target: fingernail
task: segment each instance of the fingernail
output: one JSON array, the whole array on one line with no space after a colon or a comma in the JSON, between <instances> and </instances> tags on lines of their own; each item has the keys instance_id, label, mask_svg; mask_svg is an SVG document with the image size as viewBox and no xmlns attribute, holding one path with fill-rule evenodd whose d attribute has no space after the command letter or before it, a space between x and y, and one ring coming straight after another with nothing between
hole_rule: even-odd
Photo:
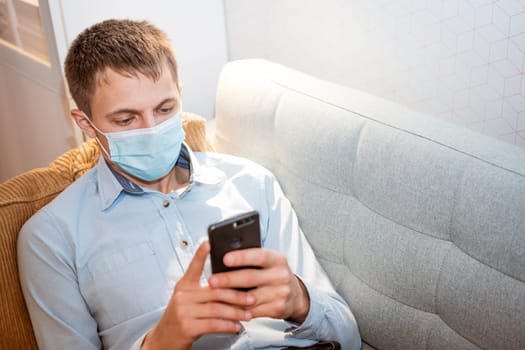
<instances>
[{"instance_id":1,"label":"fingernail","mask_svg":"<svg viewBox=\"0 0 525 350\"><path fill-rule=\"evenodd\" d=\"M212 276L208 278L208 285L213 288L217 287L218 282L216 277Z\"/></svg>"},{"instance_id":2,"label":"fingernail","mask_svg":"<svg viewBox=\"0 0 525 350\"><path fill-rule=\"evenodd\" d=\"M252 304L256 301L255 297L252 295L248 295L246 298L247 303Z\"/></svg>"},{"instance_id":3,"label":"fingernail","mask_svg":"<svg viewBox=\"0 0 525 350\"><path fill-rule=\"evenodd\" d=\"M251 312L247 311L245 313L245 320L248 321L252 319L252 315Z\"/></svg>"},{"instance_id":4,"label":"fingernail","mask_svg":"<svg viewBox=\"0 0 525 350\"><path fill-rule=\"evenodd\" d=\"M234 261L234 259L232 255L226 255L224 258L224 263L229 266L230 265L232 265Z\"/></svg>"}]
</instances>

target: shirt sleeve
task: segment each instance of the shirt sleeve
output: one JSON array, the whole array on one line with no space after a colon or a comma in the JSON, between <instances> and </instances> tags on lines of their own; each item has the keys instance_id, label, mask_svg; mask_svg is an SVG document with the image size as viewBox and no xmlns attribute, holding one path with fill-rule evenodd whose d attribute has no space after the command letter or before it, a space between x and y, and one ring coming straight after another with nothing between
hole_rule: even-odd
<instances>
[{"instance_id":1,"label":"shirt sleeve","mask_svg":"<svg viewBox=\"0 0 525 350\"><path fill-rule=\"evenodd\" d=\"M310 300L310 307L308 315L303 323L288 330L297 338L320 340L335 340L345 345L345 349L361 349L361 341L356 321L348 305L342 297L336 292L324 270L319 263L311 247L299 226L297 217L289 201L284 195L277 181L273 175L269 175L265 183L267 206L266 229L263 235L263 247L283 252L287 257L290 268L303 282L309 294Z\"/></svg>"},{"instance_id":2,"label":"shirt sleeve","mask_svg":"<svg viewBox=\"0 0 525 350\"><path fill-rule=\"evenodd\" d=\"M133 343L130 349L131 350L140 350L144 341L146 334L143 335Z\"/></svg>"},{"instance_id":3,"label":"shirt sleeve","mask_svg":"<svg viewBox=\"0 0 525 350\"><path fill-rule=\"evenodd\" d=\"M32 323L37 342L40 349L77 349L82 350L101 349L101 343L97 331L97 325L81 295L75 271L73 248L64 238L57 223L42 209L24 225L20 233L17 244L18 263L21 286Z\"/></svg>"}]
</instances>

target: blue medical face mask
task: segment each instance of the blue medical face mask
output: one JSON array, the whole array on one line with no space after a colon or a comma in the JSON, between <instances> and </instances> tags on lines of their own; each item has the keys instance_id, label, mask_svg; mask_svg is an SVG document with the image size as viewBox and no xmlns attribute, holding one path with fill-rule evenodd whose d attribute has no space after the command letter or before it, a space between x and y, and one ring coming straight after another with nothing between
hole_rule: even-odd
<instances>
[{"instance_id":1,"label":"blue medical face mask","mask_svg":"<svg viewBox=\"0 0 525 350\"><path fill-rule=\"evenodd\" d=\"M95 130L106 137L109 147L109 151L105 149L98 138L96 138L102 150L111 161L127 173L137 178L147 181L151 181L156 180L166 175L174 166L177 162L185 135L182 125L182 112L180 112L165 121L151 128L144 128L118 132L111 132L105 133L101 131L86 117Z\"/></svg>"}]
</instances>

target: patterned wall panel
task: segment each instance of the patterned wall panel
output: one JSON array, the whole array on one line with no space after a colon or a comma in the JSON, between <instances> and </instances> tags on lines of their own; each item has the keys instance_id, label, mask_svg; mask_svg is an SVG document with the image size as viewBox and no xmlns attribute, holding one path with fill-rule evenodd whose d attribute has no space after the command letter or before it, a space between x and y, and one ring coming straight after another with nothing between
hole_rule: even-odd
<instances>
[{"instance_id":1,"label":"patterned wall panel","mask_svg":"<svg viewBox=\"0 0 525 350\"><path fill-rule=\"evenodd\" d=\"M334 82L369 92L443 119L448 120L525 148L525 0L401 0L397 1L377 0L253 0L248 2L241 0L225 0L228 41L231 59L262 57L284 64Z\"/></svg>"}]
</instances>

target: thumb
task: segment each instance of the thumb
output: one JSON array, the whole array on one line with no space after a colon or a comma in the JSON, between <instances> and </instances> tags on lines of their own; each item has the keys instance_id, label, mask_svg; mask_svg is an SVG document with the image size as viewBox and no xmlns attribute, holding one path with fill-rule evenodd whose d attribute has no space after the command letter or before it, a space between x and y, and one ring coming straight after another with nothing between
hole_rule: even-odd
<instances>
[{"instance_id":1,"label":"thumb","mask_svg":"<svg viewBox=\"0 0 525 350\"><path fill-rule=\"evenodd\" d=\"M195 253L182 279L187 282L194 283L200 283L200 280L208 254L210 250L210 246L208 241L205 241L200 244Z\"/></svg>"}]
</instances>

